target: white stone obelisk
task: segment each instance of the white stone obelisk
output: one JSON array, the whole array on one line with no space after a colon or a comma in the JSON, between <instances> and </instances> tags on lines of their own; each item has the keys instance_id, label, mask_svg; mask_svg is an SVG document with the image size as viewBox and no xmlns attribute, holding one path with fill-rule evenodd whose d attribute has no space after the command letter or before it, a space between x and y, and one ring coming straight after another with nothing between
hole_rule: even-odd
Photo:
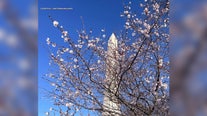
<instances>
[{"instance_id":1,"label":"white stone obelisk","mask_svg":"<svg viewBox=\"0 0 207 116\"><path fill-rule=\"evenodd\" d=\"M120 104L119 106L118 101L116 97L115 98L115 94L117 91L117 83L118 61L117 62L118 56L118 41L114 33L113 32L108 41L107 57L106 62L106 79L105 77L106 86L107 90L104 93L103 107L104 111L103 110L102 116L119 116L121 113L120 108Z\"/></svg>"}]
</instances>

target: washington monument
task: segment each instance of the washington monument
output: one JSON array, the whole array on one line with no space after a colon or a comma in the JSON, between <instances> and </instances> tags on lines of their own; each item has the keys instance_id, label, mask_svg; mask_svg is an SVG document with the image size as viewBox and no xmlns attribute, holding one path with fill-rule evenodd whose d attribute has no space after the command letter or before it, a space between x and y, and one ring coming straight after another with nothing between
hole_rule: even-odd
<instances>
[{"instance_id":1,"label":"washington monument","mask_svg":"<svg viewBox=\"0 0 207 116\"><path fill-rule=\"evenodd\" d=\"M117 91L117 82L118 62L118 41L114 33L113 32L108 41L107 55L106 64L106 83L106 88L107 88L105 92L104 93L103 107L104 111L102 114L102 116L120 116L121 113L120 108L120 104L119 104L117 99L115 95Z\"/></svg>"}]
</instances>

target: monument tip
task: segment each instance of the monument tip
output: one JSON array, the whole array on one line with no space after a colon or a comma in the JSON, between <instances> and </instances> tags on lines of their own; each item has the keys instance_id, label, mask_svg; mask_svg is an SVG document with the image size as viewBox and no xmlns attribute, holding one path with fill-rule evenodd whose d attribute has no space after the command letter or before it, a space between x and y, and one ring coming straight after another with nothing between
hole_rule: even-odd
<instances>
[{"instance_id":1,"label":"monument tip","mask_svg":"<svg viewBox=\"0 0 207 116\"><path fill-rule=\"evenodd\" d=\"M110 37L111 38L116 38L115 34L113 32Z\"/></svg>"},{"instance_id":2,"label":"monument tip","mask_svg":"<svg viewBox=\"0 0 207 116\"><path fill-rule=\"evenodd\" d=\"M110 37L108 42L116 45L117 43L117 39L114 33L112 33Z\"/></svg>"}]
</instances>

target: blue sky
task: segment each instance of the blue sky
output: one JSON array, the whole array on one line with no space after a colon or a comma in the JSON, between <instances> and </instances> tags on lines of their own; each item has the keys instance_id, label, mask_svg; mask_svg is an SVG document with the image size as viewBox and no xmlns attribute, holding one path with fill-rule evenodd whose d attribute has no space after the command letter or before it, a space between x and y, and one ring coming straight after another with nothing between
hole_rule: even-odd
<instances>
[{"instance_id":1,"label":"blue sky","mask_svg":"<svg viewBox=\"0 0 207 116\"><path fill-rule=\"evenodd\" d=\"M57 42L62 41L60 36L61 36L60 32L52 25L52 23L48 17L48 15L51 15L54 19L59 21L60 25L64 25L63 26L69 33L72 39L76 39L78 35L76 31L81 29L82 26L80 16L84 17L83 18L86 29L88 30L92 29L94 33L94 35L98 35L100 33L101 29L105 29L106 31L106 37L108 38L111 34L112 32L119 33L122 28L123 30L124 20L125 19L121 18L120 19L120 15L123 10L123 1L119 1L103 0L89 0L85 1L81 0L39 0L38 2L39 11L38 18L39 22L38 33L38 46L39 50L38 59L39 67L38 65L39 86L38 84L39 90L39 110L38 112L39 116L43 116L49 109L51 106L51 102L48 100L44 98L44 93L42 92L42 88L48 89L49 87L47 82L41 78L44 74L48 73L49 54L47 52L46 37L50 37L52 41ZM51 7L49 8L58 7L69 7L74 9L72 10L56 10L58 11L52 10L40 10L40 8L44 8L45 7Z\"/></svg>"}]
</instances>

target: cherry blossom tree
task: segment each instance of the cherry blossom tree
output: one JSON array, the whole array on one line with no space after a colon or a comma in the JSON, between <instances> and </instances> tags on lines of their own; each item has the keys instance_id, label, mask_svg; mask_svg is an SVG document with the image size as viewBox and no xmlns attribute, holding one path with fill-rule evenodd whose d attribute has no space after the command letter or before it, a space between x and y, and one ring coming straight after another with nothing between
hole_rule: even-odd
<instances>
[{"instance_id":1,"label":"cherry blossom tree","mask_svg":"<svg viewBox=\"0 0 207 116\"><path fill-rule=\"evenodd\" d=\"M69 32L61 26L59 22L50 17L53 24L62 34L62 39L68 46L59 45L48 37L46 41L51 51L50 58L51 59L49 64L52 71L47 74L43 78L49 82L53 88L52 90L48 90L48 95L54 102L55 107L50 109L50 112L47 112L46 115L52 115L54 111L61 114L59 115L74 115L78 112L85 111L90 111L91 114L101 115L103 112L107 112L112 115L116 115L110 110L104 109L103 103L104 93L106 91L115 96L116 100L115 102L120 105L120 113L115 114L124 116L128 115L132 116L145 115L169 115L169 39L169 32L168 28L169 22L169 0L145 0L137 7L143 11L137 14L136 9L131 9L132 1L125 4L121 18L125 19L124 29L119 34L115 34L118 40L118 49L114 49L118 55L111 56L107 54L107 44L105 30L101 30L102 35L99 37L94 37L92 30L83 29L78 31L79 39L72 39ZM106 76L107 69L111 69L109 71L114 72L113 79L116 79L115 91L110 90L108 87L112 83L107 83ZM106 69L107 66L110 66L107 61L108 56L116 59L117 65Z\"/></svg>"}]
</instances>

